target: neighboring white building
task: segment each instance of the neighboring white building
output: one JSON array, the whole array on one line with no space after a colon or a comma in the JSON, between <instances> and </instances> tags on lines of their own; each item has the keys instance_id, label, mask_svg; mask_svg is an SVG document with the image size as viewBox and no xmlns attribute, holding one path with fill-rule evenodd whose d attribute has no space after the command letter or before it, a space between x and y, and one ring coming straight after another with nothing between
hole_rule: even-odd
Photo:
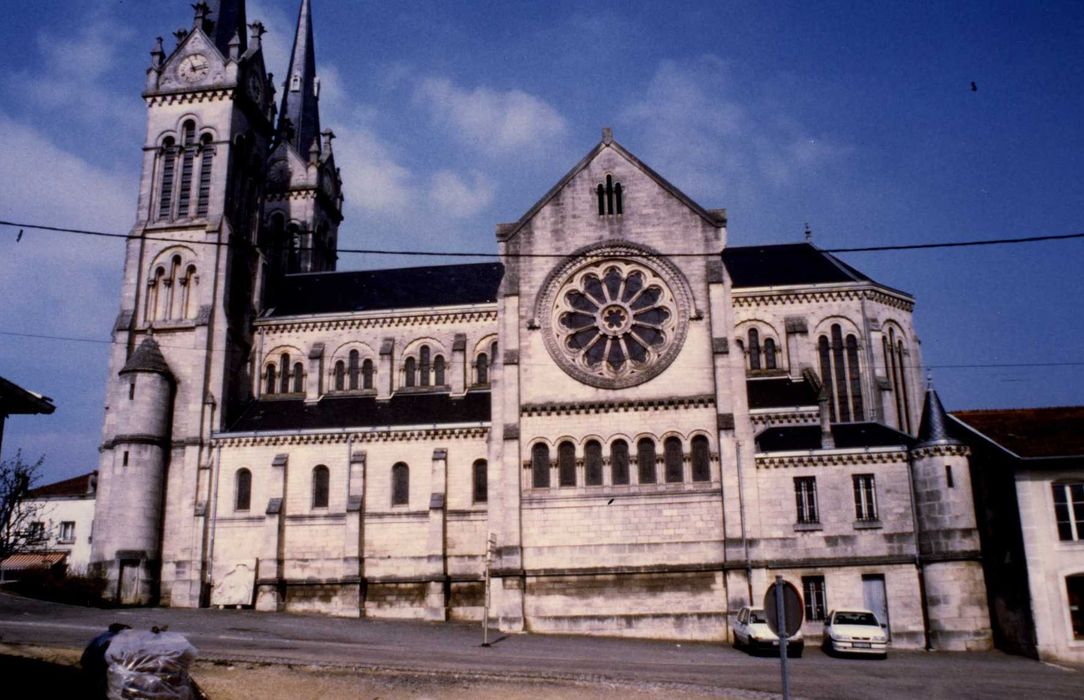
<instances>
[{"instance_id":1,"label":"neighboring white building","mask_svg":"<svg viewBox=\"0 0 1084 700\"><path fill-rule=\"evenodd\" d=\"M963 445L946 437L940 403L921 391L921 360L910 295L879 283L812 245L729 246L726 211L703 209L604 132L602 140L517 222L496 226L497 263L335 273L342 196L329 133L320 132L309 2L303 2L277 126L258 28L246 39L243 1L197 4L194 28L171 52L155 47L144 94L149 114L137 219L128 243L106 404L92 560L121 602L161 601L174 606L235 605L359 616L479 619L488 539L493 536L491 615L501 629L725 640L729 616L760 597L777 572L804 588L812 635L828 607L871 606L888 623L896 645L960 649L987 648L991 638ZM946 462L962 475L953 491L943 484Z\"/></svg>"},{"instance_id":2,"label":"neighboring white building","mask_svg":"<svg viewBox=\"0 0 1084 700\"><path fill-rule=\"evenodd\" d=\"M29 528L42 533L41 545L33 550L18 558L29 562L36 558L51 565L64 565L68 574L81 574L86 572L90 563L92 526L94 518L97 477L97 471L82 475L36 488L30 491L20 505L33 515L26 524Z\"/></svg>"},{"instance_id":3,"label":"neighboring white building","mask_svg":"<svg viewBox=\"0 0 1084 700\"><path fill-rule=\"evenodd\" d=\"M1045 659L1084 663L1084 407L968 411L954 412L953 417L962 428L959 435L972 447L971 470L982 542L985 573L992 614L994 638L999 648Z\"/></svg>"}]
</instances>

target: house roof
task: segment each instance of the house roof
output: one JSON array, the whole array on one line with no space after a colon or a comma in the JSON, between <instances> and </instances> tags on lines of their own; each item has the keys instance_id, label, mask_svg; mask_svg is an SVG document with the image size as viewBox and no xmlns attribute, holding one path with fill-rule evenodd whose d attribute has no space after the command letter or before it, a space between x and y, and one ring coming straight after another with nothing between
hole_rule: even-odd
<instances>
[{"instance_id":1,"label":"house roof","mask_svg":"<svg viewBox=\"0 0 1084 700\"><path fill-rule=\"evenodd\" d=\"M914 443L914 438L895 429L874 422L838 423L830 426L836 449L848 449L869 447L910 446ZM803 425L799 426L784 426L767 428L756 436L757 452L766 452L805 451L821 449L821 427L817 425Z\"/></svg>"},{"instance_id":2,"label":"house roof","mask_svg":"<svg viewBox=\"0 0 1084 700\"><path fill-rule=\"evenodd\" d=\"M51 398L23 388L0 376L0 417L21 414L52 414L56 408Z\"/></svg>"},{"instance_id":3,"label":"house roof","mask_svg":"<svg viewBox=\"0 0 1084 700\"><path fill-rule=\"evenodd\" d=\"M74 477L42 486L30 490L27 494L27 498L65 497L86 496L93 496L96 488L97 478L97 470Z\"/></svg>"},{"instance_id":4,"label":"house roof","mask_svg":"<svg viewBox=\"0 0 1084 700\"><path fill-rule=\"evenodd\" d=\"M1019 457L1026 459L1074 456L1084 456L1084 406L956 411L951 414L955 419L995 444Z\"/></svg>"},{"instance_id":5,"label":"house roof","mask_svg":"<svg viewBox=\"0 0 1084 700\"><path fill-rule=\"evenodd\" d=\"M781 377L751 379L747 380L747 388L749 409L782 408L800 406L818 406L818 394L817 389L804 379L796 381L787 376Z\"/></svg>"},{"instance_id":6,"label":"house roof","mask_svg":"<svg viewBox=\"0 0 1084 700\"><path fill-rule=\"evenodd\" d=\"M66 552L47 552L16 553L0 561L0 570L9 571L19 571L43 569L48 569L65 561L68 556Z\"/></svg>"},{"instance_id":7,"label":"house roof","mask_svg":"<svg viewBox=\"0 0 1084 700\"><path fill-rule=\"evenodd\" d=\"M270 317L379 310L403 309L490 303L495 303L504 267L499 263L467 264L343 272L306 273L286 276L279 286L275 301L264 315Z\"/></svg>"},{"instance_id":8,"label":"house roof","mask_svg":"<svg viewBox=\"0 0 1084 700\"><path fill-rule=\"evenodd\" d=\"M859 282L872 282L872 279L830 254L809 243L798 243L737 247L727 247L722 254L723 260L735 288Z\"/></svg>"},{"instance_id":9,"label":"house roof","mask_svg":"<svg viewBox=\"0 0 1084 700\"><path fill-rule=\"evenodd\" d=\"M326 396L316 403L306 403L304 399L271 399L254 401L230 427L229 432L265 432L355 428L374 428L410 425L431 425L485 422L490 420L490 391L475 391L460 397L452 397L446 393L414 393L398 394L387 400L379 400L373 396Z\"/></svg>"}]
</instances>

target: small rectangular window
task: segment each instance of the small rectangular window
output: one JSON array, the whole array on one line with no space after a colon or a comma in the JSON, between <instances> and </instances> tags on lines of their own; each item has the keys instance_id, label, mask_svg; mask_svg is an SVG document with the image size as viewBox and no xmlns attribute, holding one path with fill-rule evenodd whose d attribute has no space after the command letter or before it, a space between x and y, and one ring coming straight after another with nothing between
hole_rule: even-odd
<instances>
[{"instance_id":1,"label":"small rectangular window","mask_svg":"<svg viewBox=\"0 0 1084 700\"><path fill-rule=\"evenodd\" d=\"M61 523L59 531L59 542L64 543L74 543L75 539L75 521L65 521Z\"/></svg>"},{"instance_id":2,"label":"small rectangular window","mask_svg":"<svg viewBox=\"0 0 1084 700\"><path fill-rule=\"evenodd\" d=\"M122 466L128 466L129 464L129 453L128 451L124 451L122 457Z\"/></svg>"},{"instance_id":3,"label":"small rectangular window","mask_svg":"<svg viewBox=\"0 0 1084 700\"><path fill-rule=\"evenodd\" d=\"M827 607L826 602L826 591L825 580L823 576L807 576L802 578L806 619L810 621L820 621L825 619Z\"/></svg>"},{"instance_id":4,"label":"small rectangular window","mask_svg":"<svg viewBox=\"0 0 1084 700\"><path fill-rule=\"evenodd\" d=\"M134 400L135 388L135 383L133 380L129 385L129 390L128 397L129 401Z\"/></svg>"},{"instance_id":5,"label":"small rectangular window","mask_svg":"<svg viewBox=\"0 0 1084 700\"><path fill-rule=\"evenodd\" d=\"M856 520L866 522L878 520L874 475L865 474L853 476L854 499L855 505Z\"/></svg>"},{"instance_id":6,"label":"small rectangular window","mask_svg":"<svg viewBox=\"0 0 1084 700\"><path fill-rule=\"evenodd\" d=\"M1084 540L1084 483L1056 483L1052 485L1054 500L1056 522L1060 541L1079 541Z\"/></svg>"},{"instance_id":7,"label":"small rectangular window","mask_svg":"<svg viewBox=\"0 0 1084 700\"><path fill-rule=\"evenodd\" d=\"M953 473L951 465L945 465L946 484L948 488L954 488L954 480Z\"/></svg>"},{"instance_id":8,"label":"small rectangular window","mask_svg":"<svg viewBox=\"0 0 1084 700\"><path fill-rule=\"evenodd\" d=\"M817 504L816 485L815 477L795 477L794 482L797 519L798 524L819 524L819 516Z\"/></svg>"}]
</instances>

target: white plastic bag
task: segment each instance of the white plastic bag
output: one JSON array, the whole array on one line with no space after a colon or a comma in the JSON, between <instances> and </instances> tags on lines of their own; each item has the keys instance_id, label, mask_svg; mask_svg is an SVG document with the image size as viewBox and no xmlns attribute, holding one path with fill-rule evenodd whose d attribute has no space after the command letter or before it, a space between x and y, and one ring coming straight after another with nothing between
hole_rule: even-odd
<instances>
[{"instance_id":1,"label":"white plastic bag","mask_svg":"<svg viewBox=\"0 0 1084 700\"><path fill-rule=\"evenodd\" d=\"M108 689L106 697L110 700L193 700L195 695L188 671L198 651L179 633L126 630L113 637L106 653Z\"/></svg>"}]
</instances>

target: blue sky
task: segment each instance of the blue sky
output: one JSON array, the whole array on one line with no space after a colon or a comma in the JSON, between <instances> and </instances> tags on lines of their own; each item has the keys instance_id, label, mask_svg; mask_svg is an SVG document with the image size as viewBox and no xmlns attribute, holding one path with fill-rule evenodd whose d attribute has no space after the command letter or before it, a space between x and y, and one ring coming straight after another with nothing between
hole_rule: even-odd
<instances>
[{"instance_id":1,"label":"blue sky","mask_svg":"<svg viewBox=\"0 0 1084 700\"><path fill-rule=\"evenodd\" d=\"M516 220L599 139L601 127L705 207L727 207L731 245L799 241L806 221L824 248L1084 231L1084 9L1080 3L538 2L313 2L324 123L334 130L347 201L340 246L494 251L494 224ZM145 117L140 92L153 38L191 24L190 1L51 0L10 6L0 27L5 69L0 75L0 219L126 232L132 224ZM924 358L949 409L1084 404L1084 366L960 367L966 365L1084 362L1084 323L1079 318L1084 240L1021 246L843 256L875 279L913 293ZM0 332L106 340L119 306L122 242L30 231L16 244L16 230L0 229ZM55 415L9 418L2 455L46 453L48 480L89 471L97 466L108 345L0 335L0 375L56 399ZM249 17L264 20L269 67L282 77L299 0L249 1ZM419 264L426 260L343 256L341 269Z\"/></svg>"}]
</instances>

